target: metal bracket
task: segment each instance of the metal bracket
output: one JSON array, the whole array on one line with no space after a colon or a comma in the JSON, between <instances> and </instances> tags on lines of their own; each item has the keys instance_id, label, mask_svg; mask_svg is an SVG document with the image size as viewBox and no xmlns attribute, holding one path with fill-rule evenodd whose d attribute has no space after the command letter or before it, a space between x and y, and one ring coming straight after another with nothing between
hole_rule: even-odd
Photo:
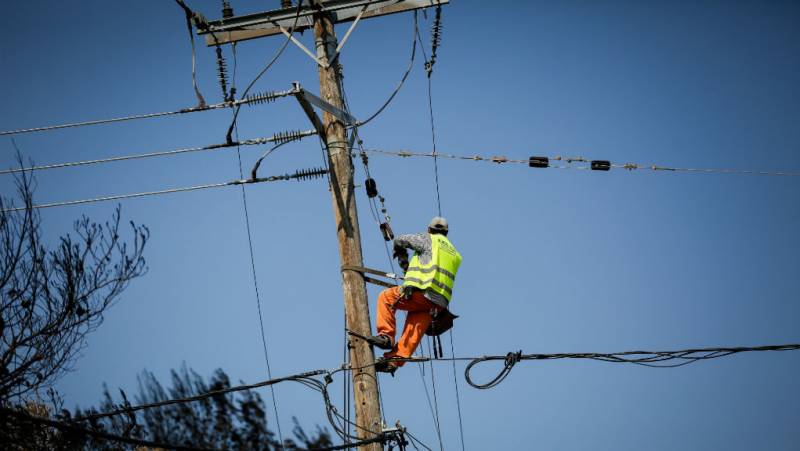
<instances>
[{"instance_id":1,"label":"metal bracket","mask_svg":"<svg viewBox=\"0 0 800 451\"><path fill-rule=\"evenodd\" d=\"M336 61L345 43L356 26L366 11L368 5L364 5L359 13L355 18L342 39L339 43L334 53L330 58L329 61L325 61L323 58L315 56L306 46L293 36L293 34L279 23L273 21L272 24L276 27L294 44L319 65L327 69Z\"/></svg>"},{"instance_id":2,"label":"metal bracket","mask_svg":"<svg viewBox=\"0 0 800 451\"><path fill-rule=\"evenodd\" d=\"M314 110L314 106L332 115L341 121L347 126L352 126L357 124L357 119L341 109L334 106L324 100L305 90L301 86L299 82L293 83L293 94L321 137L325 140L326 136L325 128L322 121Z\"/></svg>"},{"instance_id":3,"label":"metal bracket","mask_svg":"<svg viewBox=\"0 0 800 451\"><path fill-rule=\"evenodd\" d=\"M368 4L363 6L361 10L356 17L353 22L350 26L342 39L339 43L333 55L328 62L328 67L335 62L339 55L345 43L356 26L364 14L367 10Z\"/></svg>"},{"instance_id":4,"label":"metal bracket","mask_svg":"<svg viewBox=\"0 0 800 451\"><path fill-rule=\"evenodd\" d=\"M274 21L273 23L276 27L299 48L318 64L326 69L330 67L330 64L322 59L317 57L305 46L298 40L287 30L282 26Z\"/></svg>"}]
</instances>

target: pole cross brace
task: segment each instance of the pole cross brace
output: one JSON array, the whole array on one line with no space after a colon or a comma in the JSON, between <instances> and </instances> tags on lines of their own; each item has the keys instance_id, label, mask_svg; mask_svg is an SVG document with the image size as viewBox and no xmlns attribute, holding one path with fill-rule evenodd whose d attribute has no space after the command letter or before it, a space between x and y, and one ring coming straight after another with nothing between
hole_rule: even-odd
<instances>
[{"instance_id":1,"label":"pole cross brace","mask_svg":"<svg viewBox=\"0 0 800 451\"><path fill-rule=\"evenodd\" d=\"M319 65L327 69L336 61L345 43L366 11L369 4L363 6L351 25L349 27L343 38L339 43L333 55L330 56L330 60L326 61L322 58L314 55L305 45L292 35L294 34L277 22L274 21L271 23L294 44Z\"/></svg>"}]
</instances>

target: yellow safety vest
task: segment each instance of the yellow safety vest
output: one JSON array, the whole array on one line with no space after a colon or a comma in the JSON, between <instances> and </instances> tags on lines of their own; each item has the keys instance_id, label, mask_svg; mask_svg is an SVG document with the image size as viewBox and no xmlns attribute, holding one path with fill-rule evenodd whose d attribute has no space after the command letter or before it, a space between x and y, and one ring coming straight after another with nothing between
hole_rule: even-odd
<instances>
[{"instance_id":1,"label":"yellow safety vest","mask_svg":"<svg viewBox=\"0 0 800 451\"><path fill-rule=\"evenodd\" d=\"M431 290L444 296L448 302L451 300L455 277L462 260L461 255L447 238L440 234L431 234L432 248L432 259L426 266L420 263L418 254L413 255L405 274L403 285L417 288L421 290Z\"/></svg>"}]
</instances>

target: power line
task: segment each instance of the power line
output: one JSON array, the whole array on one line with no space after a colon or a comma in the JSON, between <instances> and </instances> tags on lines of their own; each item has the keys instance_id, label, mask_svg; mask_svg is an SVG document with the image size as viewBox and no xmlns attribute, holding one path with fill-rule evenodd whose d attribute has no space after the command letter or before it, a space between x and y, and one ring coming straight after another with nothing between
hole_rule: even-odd
<instances>
[{"instance_id":1,"label":"power line","mask_svg":"<svg viewBox=\"0 0 800 451\"><path fill-rule=\"evenodd\" d=\"M233 147L261 145L268 143L276 143L283 144L317 134L316 130L308 130L306 131L292 131L282 132L269 137L264 137L240 141L229 142L196 147L183 148L179 149L113 157L98 159L69 162L0 170L0 175L10 174L60 168L99 164L156 157L177 155L180 154L214 150Z\"/></svg>"},{"instance_id":2,"label":"power line","mask_svg":"<svg viewBox=\"0 0 800 451\"><path fill-rule=\"evenodd\" d=\"M395 151L378 149L366 149L366 152L402 157L432 157L503 164L507 163L514 164L523 164L535 168L544 168L607 171L612 168L623 169L630 171L639 170L698 173L711 173L749 175L782 176L799 177L800 172L784 171L770 171L716 168L696 168L663 166L654 164L648 165L633 163L616 164L605 160L591 160L581 157L539 157L533 156L526 160L512 159L502 155L488 157L479 155L469 156L465 155L445 154L440 152L434 153L415 152L406 150ZM587 165L573 165L573 163L590 163ZM552 160L560 163L551 164Z\"/></svg>"},{"instance_id":3,"label":"power line","mask_svg":"<svg viewBox=\"0 0 800 451\"><path fill-rule=\"evenodd\" d=\"M265 66L247 86L243 94L243 97L247 97L251 89L254 85L272 66L280 57L285 50L289 43L299 20L300 14L302 8L303 0L298 0L297 10L295 16L293 24L288 33L287 38L271 59ZM237 105L234 111L232 121L226 134L226 139L229 143L232 139L232 136L238 117L241 105ZM216 42L216 37L212 30L211 33ZM207 24L206 25L206 29L208 29Z\"/></svg>"},{"instance_id":4,"label":"power line","mask_svg":"<svg viewBox=\"0 0 800 451\"><path fill-rule=\"evenodd\" d=\"M193 402L224 394L260 388L288 381L296 381L317 376L331 374L329 370L321 369L267 380L251 384L247 384L229 387L224 389L214 390L194 396L164 400L160 401L132 406L126 406L112 411L89 414L76 418L79 421L86 421L132 413L138 411L172 405Z\"/></svg>"},{"instance_id":5,"label":"power line","mask_svg":"<svg viewBox=\"0 0 800 451\"><path fill-rule=\"evenodd\" d=\"M202 95L198 86L196 74L196 53L194 37L192 26L192 22L196 14L181 0L176 0L177 5L182 8L185 14L185 19L191 47L192 63L192 79L194 91L199 103L197 104L202 107L206 105L205 99Z\"/></svg>"},{"instance_id":6,"label":"power line","mask_svg":"<svg viewBox=\"0 0 800 451\"><path fill-rule=\"evenodd\" d=\"M241 105L265 103L271 102L278 98L293 95L295 90L287 90L285 91L269 92L261 93L243 98L235 101L228 101L215 104L185 108L178 110L153 113L149 113L113 118L46 126L23 129L4 131L0 132L0 136L46 131L104 124L176 115L206 111L227 108L240 107Z\"/></svg>"},{"instance_id":7,"label":"power line","mask_svg":"<svg viewBox=\"0 0 800 451\"><path fill-rule=\"evenodd\" d=\"M265 177L256 179L242 179L219 183L192 186L128 194L107 196L94 198L53 203L33 205L29 207L17 207L0 210L2 213L21 211L28 209L39 209L82 204L149 196L191 191L222 187L240 185L270 182L283 180L296 179L300 180L320 177L328 172L327 170L321 169L306 170L298 171L293 174L289 174Z\"/></svg>"},{"instance_id":8,"label":"power line","mask_svg":"<svg viewBox=\"0 0 800 451\"><path fill-rule=\"evenodd\" d=\"M416 363L462 361L471 361L464 373L469 382L468 374L472 367L480 363L490 361L505 361L507 366L513 367L518 361L527 360L587 359L615 363L629 363L658 368L673 368L704 360L719 358L746 352L787 351L800 351L800 344L784 344L749 347L730 347L696 348L672 351L627 351L611 353L550 353L524 354L520 352L476 357L460 357L442 358L420 357L394 358L390 360ZM188 397L165 400L133 406L126 406L107 412L88 414L75 419L79 421L92 420L131 413L142 410L177 404L193 402L229 393L260 388L288 381L303 381L316 383L313 388L324 387L333 381L332 377L339 372L358 371L376 364L363 365L356 367L345 364L330 370L320 369L263 381L251 384L245 384L212 391ZM325 383L312 378L324 375ZM478 389L485 384L481 385L469 383ZM680 361L674 364L664 363L674 360ZM507 374L510 369L502 371Z\"/></svg>"},{"instance_id":9,"label":"power line","mask_svg":"<svg viewBox=\"0 0 800 451\"><path fill-rule=\"evenodd\" d=\"M458 417L459 423L459 429L461 444L462 451L465 451L465 444L463 427L461 407L460 397L456 368L456 362L452 360L452 369L456 396ZM455 357L454 345L453 332L452 328L448 331L449 333L450 342L451 348L451 355Z\"/></svg>"},{"instance_id":10,"label":"power line","mask_svg":"<svg viewBox=\"0 0 800 451\"><path fill-rule=\"evenodd\" d=\"M85 428L69 422L54 420L37 416L18 410L4 407L0 407L0 411L23 420L55 428L64 431L92 437L103 440L158 449L167 449L181 451L217 451L212 448L202 448L190 446L169 444L117 435ZM374 437L339 445L317 448L311 448L307 451L338 451L373 443L403 443L403 436L408 433L404 427L380 433Z\"/></svg>"},{"instance_id":11,"label":"power line","mask_svg":"<svg viewBox=\"0 0 800 451\"><path fill-rule=\"evenodd\" d=\"M162 443L121 436L93 430L85 428L63 421L58 421L32 415L26 412L21 411L4 407L0 407L0 411L22 420L55 428L64 431L92 437L108 441L148 447L156 449L166 449L184 451L214 451L212 449Z\"/></svg>"},{"instance_id":12,"label":"power line","mask_svg":"<svg viewBox=\"0 0 800 451\"><path fill-rule=\"evenodd\" d=\"M381 114L384 110L392 101L399 91L401 90L413 67L416 53L417 41L417 36L416 32L417 28L417 13L415 10L414 13L412 27L412 49L409 64L400 81L383 105L374 113L365 120L357 123L356 125L359 126L367 124Z\"/></svg>"},{"instance_id":13,"label":"power line","mask_svg":"<svg viewBox=\"0 0 800 451\"><path fill-rule=\"evenodd\" d=\"M432 146L432 153L434 164L435 184L438 216L442 216L438 165L435 126L434 121L434 114L432 104L432 79L433 67L436 61L436 51L438 47L441 36L441 4L436 9L436 14L432 29L432 54L429 61L423 47L421 44L427 75L427 92L429 112ZM421 42L421 38L418 27L415 34Z\"/></svg>"},{"instance_id":14,"label":"power line","mask_svg":"<svg viewBox=\"0 0 800 451\"><path fill-rule=\"evenodd\" d=\"M674 368L705 360L724 357L743 352L784 351L800 350L800 344L788 344L786 345L772 345L752 347L709 348L691 349L672 351L629 351L613 353L571 353L549 354L529 354L525 355L520 351L515 353L511 352L504 356L488 356L472 359L465 369L465 379L473 388L486 389L494 387L504 380L517 362L524 360L586 359L615 363L628 363L657 368ZM487 383L477 384L470 378L470 372L474 366L482 362L503 360L505 366L496 377ZM678 363L668 363L676 360Z\"/></svg>"},{"instance_id":15,"label":"power line","mask_svg":"<svg viewBox=\"0 0 800 451\"><path fill-rule=\"evenodd\" d=\"M257 303L257 308L261 337L267 372L267 375L271 380L272 376L269 355L266 340L262 314L260 293L254 257L251 229L245 185L241 185L241 190L244 216L248 241L248 245L254 289ZM281 448L283 448L283 439L274 387L270 386L271 395ZM238 63L236 49L236 42L231 45L234 63L231 92L235 94L236 78L236 74ZM253 179L257 178L257 166L266 156L286 142L285 141L274 146L263 156L258 161L256 166L253 168L251 178ZM236 146L239 174L241 178L244 178L240 147ZM234 125L236 140L239 141L238 123Z\"/></svg>"}]
</instances>

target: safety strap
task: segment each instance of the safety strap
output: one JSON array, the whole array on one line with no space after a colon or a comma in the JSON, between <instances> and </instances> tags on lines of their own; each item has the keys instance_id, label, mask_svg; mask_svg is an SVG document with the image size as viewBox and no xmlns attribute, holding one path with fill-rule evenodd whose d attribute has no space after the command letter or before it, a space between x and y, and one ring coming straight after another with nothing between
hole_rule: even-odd
<instances>
[{"instance_id":1,"label":"safety strap","mask_svg":"<svg viewBox=\"0 0 800 451\"><path fill-rule=\"evenodd\" d=\"M397 283L392 284L392 283L367 276L364 274L371 274L395 280L395 282L404 278L395 274L360 266L350 265L343 265L341 268L342 272L348 270L357 272L361 274L365 282L390 288L397 286Z\"/></svg>"}]
</instances>

